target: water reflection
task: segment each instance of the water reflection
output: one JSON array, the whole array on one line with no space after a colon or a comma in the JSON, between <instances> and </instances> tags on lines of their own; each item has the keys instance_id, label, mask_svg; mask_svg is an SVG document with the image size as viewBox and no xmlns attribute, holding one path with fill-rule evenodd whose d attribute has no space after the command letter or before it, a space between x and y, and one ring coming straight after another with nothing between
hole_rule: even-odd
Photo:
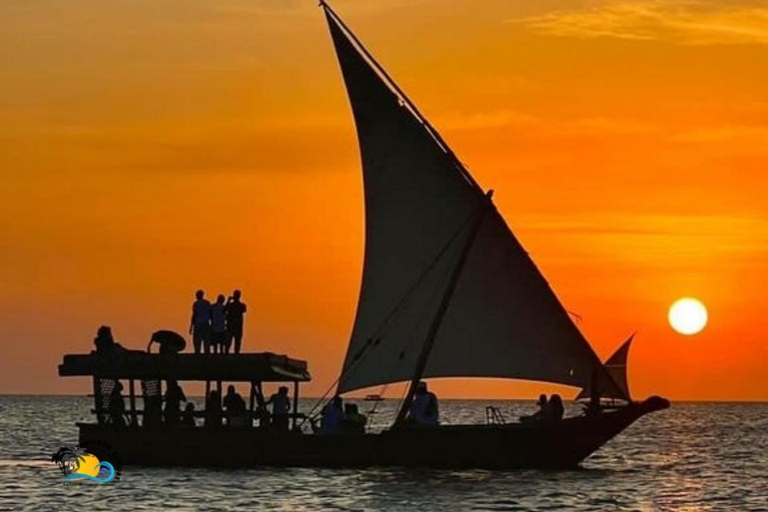
<instances>
[{"instance_id":1,"label":"water reflection","mask_svg":"<svg viewBox=\"0 0 768 512\"><path fill-rule=\"evenodd\" d=\"M416 510L420 512L455 510L688 510L695 511L768 509L768 441L768 404L677 404L670 410L644 418L585 462L582 468L570 471L440 471L389 469L347 470L295 468L255 468L244 471L174 470L155 468L125 468L121 482L114 486L80 485L62 486L58 469L44 458L59 445L76 441L74 422L88 418L89 402L83 398L0 397L0 500L1 510L66 510L74 508L93 510L148 510L169 509L215 511L268 510L314 511L319 510ZM451 422L483 421L485 402L443 401L440 412ZM533 409L531 402L494 402L510 417ZM384 424L395 405L383 402L375 421Z\"/></svg>"}]
</instances>

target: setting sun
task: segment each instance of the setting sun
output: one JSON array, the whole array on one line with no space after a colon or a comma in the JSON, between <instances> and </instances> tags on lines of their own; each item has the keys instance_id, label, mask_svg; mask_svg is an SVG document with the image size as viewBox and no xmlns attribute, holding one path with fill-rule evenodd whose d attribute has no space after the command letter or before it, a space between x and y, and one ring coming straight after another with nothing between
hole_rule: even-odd
<instances>
[{"instance_id":1,"label":"setting sun","mask_svg":"<svg viewBox=\"0 0 768 512\"><path fill-rule=\"evenodd\" d=\"M692 335L701 331L707 325L708 316L706 308L702 302L693 298L683 298L676 301L671 307L668 315L670 324L674 330L681 334L688 335Z\"/></svg>"}]
</instances>

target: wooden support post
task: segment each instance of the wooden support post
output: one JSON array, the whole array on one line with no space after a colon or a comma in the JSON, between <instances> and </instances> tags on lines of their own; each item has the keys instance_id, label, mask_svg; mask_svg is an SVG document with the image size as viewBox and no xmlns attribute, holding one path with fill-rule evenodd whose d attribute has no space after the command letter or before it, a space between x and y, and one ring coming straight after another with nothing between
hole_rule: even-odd
<instances>
[{"instance_id":1,"label":"wooden support post","mask_svg":"<svg viewBox=\"0 0 768 512\"><path fill-rule=\"evenodd\" d=\"M129 382L130 406L131 424L133 426L138 426L138 422L136 409L135 388L135 383L134 379L130 379Z\"/></svg>"},{"instance_id":2,"label":"wooden support post","mask_svg":"<svg viewBox=\"0 0 768 512\"><path fill-rule=\"evenodd\" d=\"M254 415L255 395L255 382L251 382L250 385L249 411L249 416L248 414L249 419L248 424L249 426L253 426Z\"/></svg>"},{"instance_id":3,"label":"wooden support post","mask_svg":"<svg viewBox=\"0 0 768 512\"><path fill-rule=\"evenodd\" d=\"M103 423L103 417L102 413L103 407L103 403L100 386L100 380L98 376L93 376L93 386L94 402L98 425Z\"/></svg>"},{"instance_id":4,"label":"wooden support post","mask_svg":"<svg viewBox=\"0 0 768 512\"><path fill-rule=\"evenodd\" d=\"M261 382L256 382L255 387L257 392L256 396L256 400L259 407L264 411L266 411L266 406L263 393L262 384ZM258 418L259 423L259 427L262 428L269 426L269 416L262 416Z\"/></svg>"},{"instance_id":5,"label":"wooden support post","mask_svg":"<svg viewBox=\"0 0 768 512\"><path fill-rule=\"evenodd\" d=\"M297 426L297 421L299 394L299 383L297 379L294 383L293 411L292 418L293 416L292 425L292 430L295 430Z\"/></svg>"},{"instance_id":6,"label":"wooden support post","mask_svg":"<svg viewBox=\"0 0 768 512\"><path fill-rule=\"evenodd\" d=\"M210 393L210 388L211 388L210 384L211 384L209 380L206 380L205 391L205 399L207 400Z\"/></svg>"}]
</instances>

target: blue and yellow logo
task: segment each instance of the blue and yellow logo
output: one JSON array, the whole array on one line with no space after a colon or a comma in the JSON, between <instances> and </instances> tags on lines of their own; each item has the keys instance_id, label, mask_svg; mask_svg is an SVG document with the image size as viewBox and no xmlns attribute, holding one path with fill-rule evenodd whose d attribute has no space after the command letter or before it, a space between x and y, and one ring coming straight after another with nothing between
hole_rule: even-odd
<instances>
[{"instance_id":1,"label":"blue and yellow logo","mask_svg":"<svg viewBox=\"0 0 768 512\"><path fill-rule=\"evenodd\" d=\"M51 461L57 463L64 477L64 482L66 483L77 480L87 480L99 483L107 483L112 481L116 478L117 472L113 464L105 460L100 461L98 457L78 446L64 446L51 456Z\"/></svg>"}]
</instances>

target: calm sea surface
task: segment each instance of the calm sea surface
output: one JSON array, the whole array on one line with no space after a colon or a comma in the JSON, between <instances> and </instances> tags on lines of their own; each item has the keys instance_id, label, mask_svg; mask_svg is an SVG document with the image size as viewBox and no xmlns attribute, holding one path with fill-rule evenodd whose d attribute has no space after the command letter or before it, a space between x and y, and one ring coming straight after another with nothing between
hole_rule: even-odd
<instances>
[{"instance_id":1,"label":"calm sea surface","mask_svg":"<svg viewBox=\"0 0 768 512\"><path fill-rule=\"evenodd\" d=\"M47 459L59 446L77 442L76 421L88 419L90 404L87 398L63 397L0 397L0 510L79 510L86 511L184 510L231 511L260 510L417 510L421 512L453 510L593 510L768 511L768 404L674 404L671 409L645 417L586 461L578 471L439 471L392 469L351 470L258 468L238 471L125 468L119 482L103 485L84 482L64 487L57 467ZM512 418L535 407L529 402L441 401L441 414L445 422L484 422L484 405L495 404ZM382 424L394 404L384 401L375 417Z\"/></svg>"}]
</instances>

